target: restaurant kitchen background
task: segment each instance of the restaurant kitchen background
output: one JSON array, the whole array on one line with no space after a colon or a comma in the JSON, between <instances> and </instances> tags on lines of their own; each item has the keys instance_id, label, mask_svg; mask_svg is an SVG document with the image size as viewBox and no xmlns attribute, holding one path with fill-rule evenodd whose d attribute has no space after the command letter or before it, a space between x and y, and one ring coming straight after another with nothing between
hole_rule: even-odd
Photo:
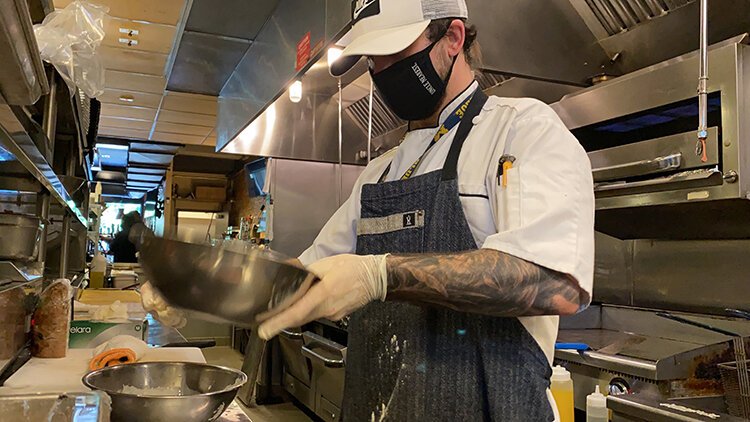
<instances>
[{"instance_id":1,"label":"restaurant kitchen background","mask_svg":"<svg viewBox=\"0 0 750 422\"><path fill-rule=\"evenodd\" d=\"M224 0L219 6L212 0L96 0L100 28L79 33L96 63L75 62L91 70L87 78L64 63L50 63L35 32L50 12L74 9L84 3L65 0L0 0L0 286L0 380L7 382L27 365L32 299L54 280L69 279L73 290L72 328L92 319L75 311L87 294L109 294L94 306L140 302L126 293L146 279L138 263L114 263L108 252L124 216L135 210L155 233L196 243L233 239L295 257L309 246L325 222L346 199L366 163L397 145L406 127L389 109L372 84L364 61L340 79L329 75L329 65L341 51L334 44L349 28L351 7L348 0ZM620 421L709 420L704 414L741 417L750 409L747 368L741 365L750 334L750 293L750 103L750 0L568 0L528 1L467 0L483 55L476 77L486 94L508 97L533 97L551 105L590 155L596 192L596 255L594 304L581 314L562 319L558 342L579 345L576 351L561 346L554 359L572 374L575 405L579 419L596 385L606 394L611 419ZM250 329L190 317L178 336L180 341L208 342L232 352L249 381L236 396L245 409L286 402L304 416L338 421L342 400L347 340L347 323L322 320L286 332L270 343L261 342ZM147 340L154 319L130 312L126 323L110 324L118 334L130 331ZM90 288L97 254L107 258L101 289ZM10 394L0 386L0 409L14 409Z\"/></svg>"}]
</instances>

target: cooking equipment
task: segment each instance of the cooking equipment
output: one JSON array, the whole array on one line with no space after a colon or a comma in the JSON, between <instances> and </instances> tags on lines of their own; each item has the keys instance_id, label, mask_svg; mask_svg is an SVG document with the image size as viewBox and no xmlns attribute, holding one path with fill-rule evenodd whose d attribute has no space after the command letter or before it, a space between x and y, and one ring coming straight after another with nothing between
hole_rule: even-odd
<instances>
[{"instance_id":1,"label":"cooking equipment","mask_svg":"<svg viewBox=\"0 0 750 422\"><path fill-rule=\"evenodd\" d=\"M742 336L733 332L674 315L666 312L657 312L657 316L675 321L681 323L694 326L725 335L731 336L734 350L734 355L735 361L726 363L718 364L720 370L722 383L729 413L736 416L741 416L750 420L750 379L748 369L748 362L745 347L744 340Z\"/></svg>"},{"instance_id":2,"label":"cooking equipment","mask_svg":"<svg viewBox=\"0 0 750 422\"><path fill-rule=\"evenodd\" d=\"M314 276L303 268L292 264L289 258L275 252L255 248L235 249L227 245L212 246L204 244L193 244L147 235L140 237L140 256L141 264L154 287L158 289L170 304L202 314L208 319L219 319L243 326L254 326L258 314L279 312L301 297L311 286Z\"/></svg>"},{"instance_id":3,"label":"cooking equipment","mask_svg":"<svg viewBox=\"0 0 750 422\"><path fill-rule=\"evenodd\" d=\"M608 305L595 305L575 317L562 318L558 341L570 343L584 343L592 347L589 351L555 350L555 362L564 366L572 373L575 387L575 401L577 409L585 409L585 397L598 385L612 396L635 393L666 402L672 402L678 399L716 397L706 405L715 406L709 410L727 412L722 397L723 389L720 375L716 365L733 360L732 334L749 329L744 321L733 321L696 314L690 314L690 320L699 324L717 327L728 334L719 334L690 325L678 325L657 315L657 311ZM611 344L620 344L612 349Z\"/></svg>"},{"instance_id":4,"label":"cooking equipment","mask_svg":"<svg viewBox=\"0 0 750 422\"><path fill-rule=\"evenodd\" d=\"M325 421L332 422L339 420L343 398L345 374L346 347L320 335L308 331L303 333L304 344L301 349L302 355L310 361L312 366L312 375L310 389L314 405L313 409L317 415Z\"/></svg>"},{"instance_id":5,"label":"cooking equipment","mask_svg":"<svg viewBox=\"0 0 750 422\"><path fill-rule=\"evenodd\" d=\"M700 60L698 52L681 56L569 95L552 106L587 151L591 160L595 185L597 216L597 230L621 239L734 239L750 237L750 202L746 195L750 188L750 161L745 159L749 147L747 127L740 122L750 120L750 109L744 100L750 96L750 84L745 70L750 64L750 49L747 34L710 47L709 51L711 79L708 83L706 147L696 152L696 131L699 115L699 100L696 94L696 76Z\"/></svg>"},{"instance_id":6,"label":"cooking equipment","mask_svg":"<svg viewBox=\"0 0 750 422\"><path fill-rule=\"evenodd\" d=\"M29 261L33 260L36 254L36 249L41 231L41 221L37 216L9 213L0 213L0 259L6 259L16 261Z\"/></svg>"},{"instance_id":7,"label":"cooking equipment","mask_svg":"<svg viewBox=\"0 0 750 422\"><path fill-rule=\"evenodd\" d=\"M112 398L112 422L137 420L142 422L157 421L212 421L218 418L234 399L239 389L247 380L247 376L240 371L211 365L192 363L160 362L156 363L139 363L106 368L92 372L83 377L83 383L90 388L106 392ZM127 394L122 392L128 385L144 391L140 394ZM184 395L148 395L158 393L158 389L171 390L170 393L179 391Z\"/></svg>"}]
</instances>

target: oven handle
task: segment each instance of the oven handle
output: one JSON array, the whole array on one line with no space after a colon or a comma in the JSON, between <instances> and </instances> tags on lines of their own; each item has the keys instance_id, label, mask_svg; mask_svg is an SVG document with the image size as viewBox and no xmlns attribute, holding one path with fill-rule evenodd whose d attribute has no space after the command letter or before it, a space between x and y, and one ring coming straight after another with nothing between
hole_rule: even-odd
<instances>
[{"instance_id":1,"label":"oven handle","mask_svg":"<svg viewBox=\"0 0 750 422\"><path fill-rule=\"evenodd\" d=\"M715 169L709 169L711 170L686 172L685 174L678 174L662 178L645 180L636 182L620 182L595 184L594 189L595 192L600 192L613 191L623 189L630 189L639 187L654 186L670 183L691 181L708 179L716 175L721 175L721 172Z\"/></svg>"},{"instance_id":2,"label":"oven handle","mask_svg":"<svg viewBox=\"0 0 750 422\"><path fill-rule=\"evenodd\" d=\"M285 329L281 330L280 334L284 337L293 340L300 340L303 338L303 334L300 332L295 332Z\"/></svg>"},{"instance_id":3,"label":"oven handle","mask_svg":"<svg viewBox=\"0 0 750 422\"><path fill-rule=\"evenodd\" d=\"M665 172L681 168L682 162L682 153L677 153L662 157L599 168L592 170L593 176L595 182L599 182L610 181L629 177L647 175Z\"/></svg>"},{"instance_id":4,"label":"oven handle","mask_svg":"<svg viewBox=\"0 0 750 422\"><path fill-rule=\"evenodd\" d=\"M303 355L311 359L315 359L323 362L326 367L333 368L339 368L344 367L344 359L334 359L328 358L311 349L306 346L302 346L301 350Z\"/></svg>"},{"instance_id":5,"label":"oven handle","mask_svg":"<svg viewBox=\"0 0 750 422\"><path fill-rule=\"evenodd\" d=\"M327 367L332 368L341 368L345 366L346 351L346 347L327 339L326 338L311 332L303 332L305 343L301 348L302 354L308 358L320 361ZM333 359L322 355L313 349L315 347L321 347L335 352L341 354L342 358L338 359Z\"/></svg>"}]
</instances>

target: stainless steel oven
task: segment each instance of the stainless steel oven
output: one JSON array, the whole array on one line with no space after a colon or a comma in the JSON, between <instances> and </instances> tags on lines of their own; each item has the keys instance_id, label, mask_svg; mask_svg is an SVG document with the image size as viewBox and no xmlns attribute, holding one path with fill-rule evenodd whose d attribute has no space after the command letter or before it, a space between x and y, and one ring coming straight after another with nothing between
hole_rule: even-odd
<instances>
[{"instance_id":1,"label":"stainless steel oven","mask_svg":"<svg viewBox=\"0 0 750 422\"><path fill-rule=\"evenodd\" d=\"M713 46L709 53L709 135L704 149L698 142L698 100L696 92L698 69L698 53L684 55L567 96L552 106L588 152L592 165L596 193L597 230L621 238L747 238L750 234L750 134L750 111L747 100L750 96L750 50L747 34Z\"/></svg>"}]
</instances>

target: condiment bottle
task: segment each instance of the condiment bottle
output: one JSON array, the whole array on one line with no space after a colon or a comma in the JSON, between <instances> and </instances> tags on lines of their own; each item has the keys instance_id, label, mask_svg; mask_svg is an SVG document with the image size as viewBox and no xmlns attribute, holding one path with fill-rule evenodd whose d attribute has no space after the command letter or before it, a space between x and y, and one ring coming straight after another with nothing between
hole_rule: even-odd
<instances>
[{"instance_id":1,"label":"condiment bottle","mask_svg":"<svg viewBox=\"0 0 750 422\"><path fill-rule=\"evenodd\" d=\"M601 393L598 384L595 389L595 392L587 396L586 412L587 422L609 422L609 412L606 403L606 397Z\"/></svg>"},{"instance_id":2,"label":"condiment bottle","mask_svg":"<svg viewBox=\"0 0 750 422\"><path fill-rule=\"evenodd\" d=\"M551 381L551 385L550 389L555 401L560 417L560 422L575 422L574 411L574 397L573 382L570 374L563 366L554 366Z\"/></svg>"},{"instance_id":3,"label":"condiment bottle","mask_svg":"<svg viewBox=\"0 0 750 422\"><path fill-rule=\"evenodd\" d=\"M104 287L104 281L105 275L107 268L107 261L105 257L97 250L95 256L91 262L90 271L90 283L89 288L100 289Z\"/></svg>"}]
</instances>

